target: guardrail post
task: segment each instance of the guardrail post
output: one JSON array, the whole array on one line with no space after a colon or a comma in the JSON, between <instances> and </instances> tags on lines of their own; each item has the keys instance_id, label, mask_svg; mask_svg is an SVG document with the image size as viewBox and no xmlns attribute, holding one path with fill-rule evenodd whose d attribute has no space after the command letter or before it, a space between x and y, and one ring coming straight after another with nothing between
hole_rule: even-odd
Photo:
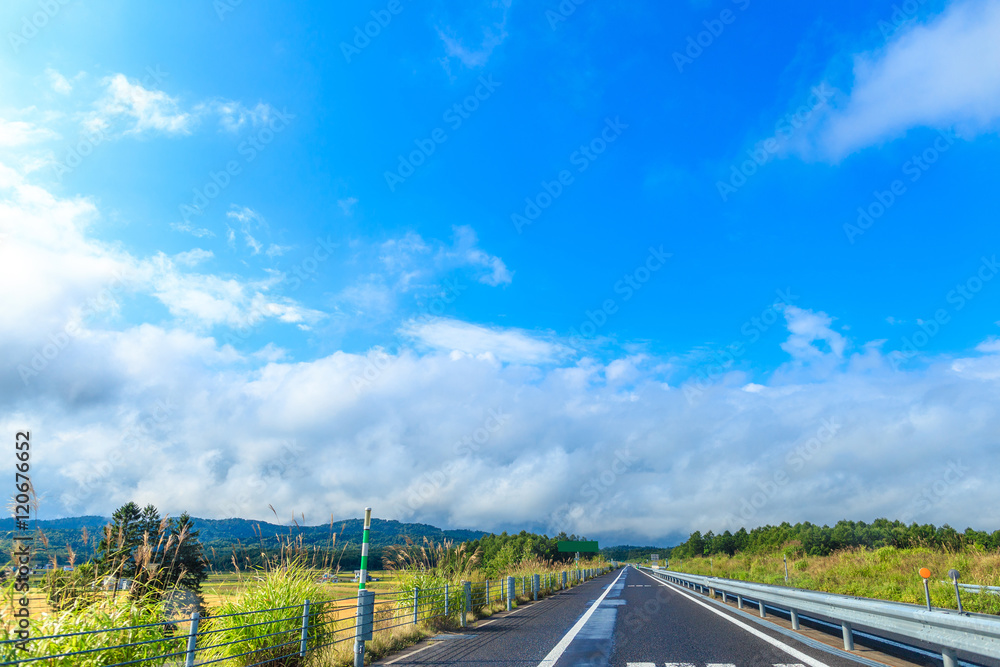
<instances>
[{"instance_id":1,"label":"guardrail post","mask_svg":"<svg viewBox=\"0 0 1000 667\"><path fill-rule=\"evenodd\" d=\"M489 607L491 606L490 589L490 582L488 578L485 583L485 590L486 606Z\"/></svg>"},{"instance_id":2,"label":"guardrail post","mask_svg":"<svg viewBox=\"0 0 1000 667\"><path fill-rule=\"evenodd\" d=\"M511 611L513 603L514 598L516 597L515 588L515 578L512 576L508 576L507 581L507 611Z\"/></svg>"},{"instance_id":3,"label":"guardrail post","mask_svg":"<svg viewBox=\"0 0 1000 667\"><path fill-rule=\"evenodd\" d=\"M538 595L540 587L540 576L536 574L532 576L532 588L534 602L538 600Z\"/></svg>"},{"instance_id":4,"label":"guardrail post","mask_svg":"<svg viewBox=\"0 0 1000 667\"><path fill-rule=\"evenodd\" d=\"M449 585L446 581L444 588L444 615L446 618L449 614Z\"/></svg>"},{"instance_id":5,"label":"guardrail post","mask_svg":"<svg viewBox=\"0 0 1000 667\"><path fill-rule=\"evenodd\" d=\"M796 609L790 609L791 625L793 630L798 630L800 629L798 613Z\"/></svg>"},{"instance_id":6,"label":"guardrail post","mask_svg":"<svg viewBox=\"0 0 1000 667\"><path fill-rule=\"evenodd\" d=\"M710 587L708 588L710 597L714 599L716 597L716 593L714 587Z\"/></svg>"},{"instance_id":7,"label":"guardrail post","mask_svg":"<svg viewBox=\"0 0 1000 667\"><path fill-rule=\"evenodd\" d=\"M300 657L305 657L307 649L307 643L309 619L310 600L305 600L303 607L303 613L301 626L300 649Z\"/></svg>"},{"instance_id":8,"label":"guardrail post","mask_svg":"<svg viewBox=\"0 0 1000 667\"><path fill-rule=\"evenodd\" d=\"M566 571L562 571L561 582L561 590L565 590L567 586L567 575Z\"/></svg>"},{"instance_id":9,"label":"guardrail post","mask_svg":"<svg viewBox=\"0 0 1000 667\"><path fill-rule=\"evenodd\" d=\"M413 607L413 623L414 625L418 624L419 596L419 586L416 586L414 590Z\"/></svg>"},{"instance_id":10,"label":"guardrail post","mask_svg":"<svg viewBox=\"0 0 1000 667\"><path fill-rule=\"evenodd\" d=\"M942 655L944 667L959 667L958 658L955 650L948 648L942 648Z\"/></svg>"},{"instance_id":11,"label":"guardrail post","mask_svg":"<svg viewBox=\"0 0 1000 667\"><path fill-rule=\"evenodd\" d=\"M854 651L854 646L853 633L851 624L848 622L841 622L842 627L844 646L845 651Z\"/></svg>"},{"instance_id":12,"label":"guardrail post","mask_svg":"<svg viewBox=\"0 0 1000 667\"><path fill-rule=\"evenodd\" d=\"M766 616L766 612L765 605L763 601L758 601L759 609L759 614L761 618L765 618Z\"/></svg>"},{"instance_id":13,"label":"guardrail post","mask_svg":"<svg viewBox=\"0 0 1000 667\"><path fill-rule=\"evenodd\" d=\"M193 667L195 658L197 635L200 618L200 614L194 611L191 615L191 625L187 645L185 663L185 667Z\"/></svg>"}]
</instances>

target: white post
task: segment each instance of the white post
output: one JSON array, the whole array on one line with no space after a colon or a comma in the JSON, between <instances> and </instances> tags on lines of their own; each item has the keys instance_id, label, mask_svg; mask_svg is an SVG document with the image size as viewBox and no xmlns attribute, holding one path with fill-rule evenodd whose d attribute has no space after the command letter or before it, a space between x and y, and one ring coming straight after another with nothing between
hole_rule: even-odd
<instances>
[{"instance_id":1,"label":"white post","mask_svg":"<svg viewBox=\"0 0 1000 667\"><path fill-rule=\"evenodd\" d=\"M193 612L191 615L191 625L188 639L185 663L185 667L194 667L196 647L197 635L200 617L199 612Z\"/></svg>"},{"instance_id":2,"label":"white post","mask_svg":"<svg viewBox=\"0 0 1000 667\"><path fill-rule=\"evenodd\" d=\"M301 627L300 650L300 657L305 657L307 649L308 626L309 620L309 613L310 601L306 599L303 606L303 614Z\"/></svg>"}]
</instances>

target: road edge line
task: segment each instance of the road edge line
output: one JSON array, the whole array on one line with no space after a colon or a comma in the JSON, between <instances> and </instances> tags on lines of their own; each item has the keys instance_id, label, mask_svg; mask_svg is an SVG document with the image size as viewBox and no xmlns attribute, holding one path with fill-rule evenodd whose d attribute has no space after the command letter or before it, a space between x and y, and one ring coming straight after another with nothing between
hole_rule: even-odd
<instances>
[{"instance_id":1,"label":"road edge line","mask_svg":"<svg viewBox=\"0 0 1000 667\"><path fill-rule=\"evenodd\" d=\"M691 601L700 605L753 635L782 650L812 667L831 667L831 666L782 642L759 630L748 625L742 621L734 618L709 604L692 596L682 589L667 582L663 582L644 572L642 573L661 584L675 591Z\"/></svg>"},{"instance_id":2,"label":"road edge line","mask_svg":"<svg viewBox=\"0 0 1000 667\"><path fill-rule=\"evenodd\" d=\"M782 627L759 618L748 612L730 607L717 600L709 599L708 601L732 614L740 616L756 624L776 632L805 645L843 659L847 659L869 667L889 667L888 663L880 662L847 652ZM654 581L662 584L662 582L653 577ZM673 588L680 590L675 584Z\"/></svg>"}]
</instances>

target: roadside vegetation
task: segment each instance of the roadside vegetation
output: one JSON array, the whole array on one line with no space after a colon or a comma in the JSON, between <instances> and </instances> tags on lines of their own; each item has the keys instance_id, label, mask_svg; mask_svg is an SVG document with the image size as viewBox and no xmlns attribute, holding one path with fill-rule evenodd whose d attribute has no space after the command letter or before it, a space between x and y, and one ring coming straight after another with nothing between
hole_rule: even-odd
<instances>
[{"instance_id":1,"label":"roadside vegetation","mask_svg":"<svg viewBox=\"0 0 1000 667\"><path fill-rule=\"evenodd\" d=\"M16 659L85 651L101 646L130 645L111 651L83 653L45 661L54 666L119 664L137 661L152 665L176 664L177 654L185 650L192 612L199 611L199 660L220 660L232 665L250 665L272 657L283 665L352 665L357 583L351 581L350 571L339 577L346 546L339 546L332 525L325 545L311 536L308 543L291 527L286 535L263 535L231 547L227 571L215 571L210 563L220 561L220 554L205 549L193 520L185 514L175 520L161 516L155 507L127 503L115 512L110 523L99 529L84 527L77 543L88 558L77 564L77 551L67 543L62 560L52 555L50 567L32 576L31 637L64 636L28 642L28 650L13 652L13 644L6 644L0 659ZM463 581L482 582L508 576L551 575L578 567L600 567L602 558L573 562L573 554L559 554L555 545L559 539L523 532L517 535L487 535L470 542L424 540L381 548L378 561L387 570L372 572L378 580L366 585L376 593L376 633L365 649L371 661L399 650L431 634L459 628ZM0 583L4 596L0 620L0 640L15 640L16 578L9 576ZM449 617L411 619L411 593L419 586L421 605L444 607L444 584L448 584ZM296 657L304 603L309 600L309 656L303 661ZM501 608L499 601L486 604L476 601L466 620L488 616ZM52 551L46 534L38 532L40 551ZM516 603L528 602L532 593L522 594L519 586Z\"/></svg>"},{"instance_id":2,"label":"roadside vegetation","mask_svg":"<svg viewBox=\"0 0 1000 667\"><path fill-rule=\"evenodd\" d=\"M948 576L949 569L957 569L961 575L960 583L1000 587L1000 531L989 533L968 529L961 533L949 526L909 525L880 519L872 523L841 521L833 527L805 524L770 526L717 535L694 532L688 540L670 551L669 569L677 571L902 602L924 604L924 591L919 569L925 567L931 571L930 588L932 606L957 609L954 587ZM963 609L974 612L1000 614L1000 594L961 590ZM788 566L788 581L785 580L785 558Z\"/></svg>"}]
</instances>

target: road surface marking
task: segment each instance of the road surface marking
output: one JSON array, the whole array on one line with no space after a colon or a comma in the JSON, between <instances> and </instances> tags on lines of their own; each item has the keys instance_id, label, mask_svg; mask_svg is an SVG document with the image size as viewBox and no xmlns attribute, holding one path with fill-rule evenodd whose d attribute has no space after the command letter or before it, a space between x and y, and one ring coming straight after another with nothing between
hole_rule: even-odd
<instances>
[{"instance_id":1,"label":"road surface marking","mask_svg":"<svg viewBox=\"0 0 1000 667\"><path fill-rule=\"evenodd\" d=\"M626 570L622 570L611 585L605 588L604 592L600 596L577 622L539 664L538 667L552 667L593 614L618 581Z\"/></svg>"},{"instance_id":2,"label":"road surface marking","mask_svg":"<svg viewBox=\"0 0 1000 667\"><path fill-rule=\"evenodd\" d=\"M435 645L434 643L431 643L426 646L394 659L385 663L387 665L393 664L405 658L409 658L418 653L431 647Z\"/></svg>"},{"instance_id":3,"label":"road surface marking","mask_svg":"<svg viewBox=\"0 0 1000 667\"><path fill-rule=\"evenodd\" d=\"M829 665L806 654L732 617L711 605L688 594L680 588L667 583L658 581L661 585L665 586L743 629L747 632L771 644L803 662L811 667L829 667Z\"/></svg>"}]
</instances>

